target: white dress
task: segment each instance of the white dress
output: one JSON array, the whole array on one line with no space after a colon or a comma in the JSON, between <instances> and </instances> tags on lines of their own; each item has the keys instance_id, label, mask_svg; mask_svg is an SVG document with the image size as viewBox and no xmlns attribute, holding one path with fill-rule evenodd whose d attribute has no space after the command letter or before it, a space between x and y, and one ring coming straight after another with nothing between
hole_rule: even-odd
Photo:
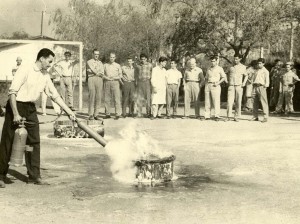
<instances>
[{"instance_id":1,"label":"white dress","mask_svg":"<svg viewBox=\"0 0 300 224\"><path fill-rule=\"evenodd\" d=\"M154 69L153 67L151 81L152 88L156 90L156 93L152 92L152 104L166 104L166 97L167 75L166 69L162 68L161 68L158 66L157 65Z\"/></svg>"}]
</instances>

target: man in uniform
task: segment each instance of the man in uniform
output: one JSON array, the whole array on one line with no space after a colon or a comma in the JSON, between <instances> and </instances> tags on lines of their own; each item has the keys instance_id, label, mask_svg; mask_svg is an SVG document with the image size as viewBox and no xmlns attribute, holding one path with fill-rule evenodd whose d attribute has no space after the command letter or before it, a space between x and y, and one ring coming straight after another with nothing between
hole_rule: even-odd
<instances>
[{"instance_id":1,"label":"man in uniform","mask_svg":"<svg viewBox=\"0 0 300 224\"><path fill-rule=\"evenodd\" d=\"M171 112L171 105L173 101L173 117L174 119L177 114L178 102L179 91L179 87L181 82L182 74L181 72L177 70L177 64L176 60L172 59L171 62L171 67L168 71L167 69L167 87L166 104L166 108L167 118L170 118Z\"/></svg>"},{"instance_id":2,"label":"man in uniform","mask_svg":"<svg viewBox=\"0 0 300 224\"><path fill-rule=\"evenodd\" d=\"M132 117L134 116L134 107L135 87L135 80L134 73L135 69L133 65L134 63L132 58L128 56L127 61L127 65L122 66L122 74L123 72L122 79L123 83L122 88L122 115L125 119L126 115L126 111L127 105L129 108L129 116Z\"/></svg>"},{"instance_id":3,"label":"man in uniform","mask_svg":"<svg viewBox=\"0 0 300 224\"><path fill-rule=\"evenodd\" d=\"M285 103L285 112L286 116L289 113L293 112L293 92L295 87L295 83L300 80L298 77L292 70L293 63L291 62L287 62L286 65L286 71L280 78L279 98L277 106L275 111L276 113L280 113L283 109L283 103Z\"/></svg>"},{"instance_id":4,"label":"man in uniform","mask_svg":"<svg viewBox=\"0 0 300 224\"><path fill-rule=\"evenodd\" d=\"M141 64L136 66L136 72L135 74L136 78L135 78L137 85L137 101L138 117L142 117L142 108L144 103L146 102L146 113L149 118L151 115L151 83L150 83L152 71L153 67L151 63L147 62L147 57L145 54L141 54L140 57Z\"/></svg>"},{"instance_id":5,"label":"man in uniform","mask_svg":"<svg viewBox=\"0 0 300 224\"><path fill-rule=\"evenodd\" d=\"M115 62L116 58L116 54L112 52L110 54L109 62L105 64L104 65L104 88L105 108L106 118L111 118L110 114L111 110L111 99L113 99L115 110L116 115L115 119L118 120L121 115L121 98L120 85L120 81L122 84L122 70L121 66L117 63Z\"/></svg>"},{"instance_id":6,"label":"man in uniform","mask_svg":"<svg viewBox=\"0 0 300 224\"><path fill-rule=\"evenodd\" d=\"M60 92L63 100L66 101L66 99L65 97L67 92L67 101L68 105L72 111L76 111L75 110L73 106L73 90L72 83L73 69L75 64L78 63L78 60L71 60L71 52L67 51L64 54L65 58L64 60L58 61L58 62L54 64L54 68L60 67L60 72L57 72L61 74L60 81Z\"/></svg>"},{"instance_id":7,"label":"man in uniform","mask_svg":"<svg viewBox=\"0 0 300 224\"><path fill-rule=\"evenodd\" d=\"M205 81L202 69L196 66L196 59L192 57L189 61L189 66L186 71L185 71L183 80L184 90L184 114L183 119L189 118L190 106L191 101L194 101L195 105L195 115L196 119L200 119L200 90L203 85Z\"/></svg>"},{"instance_id":8,"label":"man in uniform","mask_svg":"<svg viewBox=\"0 0 300 224\"><path fill-rule=\"evenodd\" d=\"M246 84L247 80L247 75L246 66L242 64L241 63L241 56L239 55L235 55L234 58L235 66L231 67L228 79L229 88L228 86L227 109L227 119L229 122L231 115L232 117L232 112L233 102L235 105L235 112L234 121L238 122L241 115L241 106L242 102L243 88Z\"/></svg>"},{"instance_id":9,"label":"man in uniform","mask_svg":"<svg viewBox=\"0 0 300 224\"><path fill-rule=\"evenodd\" d=\"M275 62L275 66L271 69L270 73L271 85L270 104L270 107L274 108L277 105L279 97L279 93L280 81L283 71L282 66L282 61L278 59L276 59Z\"/></svg>"},{"instance_id":10,"label":"man in uniform","mask_svg":"<svg viewBox=\"0 0 300 224\"><path fill-rule=\"evenodd\" d=\"M223 68L218 65L218 58L217 56L213 56L210 58L212 66L207 70L205 81L205 120L210 119L211 113L211 109L214 108L215 110L215 120L218 121L220 120L220 103L221 89L220 84L224 81L226 80L226 75L223 69Z\"/></svg>"},{"instance_id":11,"label":"man in uniform","mask_svg":"<svg viewBox=\"0 0 300 224\"><path fill-rule=\"evenodd\" d=\"M88 85L89 95L89 109L88 107L89 120L100 119L98 115L100 109L102 93L103 91L103 83L104 67L102 63L99 59L100 54L99 50L95 49L93 51L93 58L87 61L86 68L86 73Z\"/></svg>"},{"instance_id":12,"label":"man in uniform","mask_svg":"<svg viewBox=\"0 0 300 224\"><path fill-rule=\"evenodd\" d=\"M264 117L265 118L261 121L263 122L267 122L268 120L269 112L267 96L266 88L270 87L269 86L269 72L264 66L265 62L265 58L259 58L257 61L257 70L253 77L253 82L252 80L253 86L252 96L253 98L253 118L249 121L258 121L258 115L259 103L261 103L263 111Z\"/></svg>"},{"instance_id":13,"label":"man in uniform","mask_svg":"<svg viewBox=\"0 0 300 224\"><path fill-rule=\"evenodd\" d=\"M12 150L12 146L14 139L14 133L20 123L24 120L29 123L25 123L28 134L26 144L33 148L33 152L25 152L25 158L27 170L29 177L28 182L43 185L48 184L41 179L40 170L40 141L39 124L35 104L34 102L40 97L40 93L44 91L51 98L69 115L72 120L76 120L75 115L65 103L59 95L50 78L47 71L53 61L55 55L51 50L44 48L39 51L35 64L23 65L19 68L13 81L9 89L9 99L6 106L5 120L3 126L0 147L0 187L3 188L5 187L6 176L8 172L10 158Z\"/></svg>"}]
</instances>

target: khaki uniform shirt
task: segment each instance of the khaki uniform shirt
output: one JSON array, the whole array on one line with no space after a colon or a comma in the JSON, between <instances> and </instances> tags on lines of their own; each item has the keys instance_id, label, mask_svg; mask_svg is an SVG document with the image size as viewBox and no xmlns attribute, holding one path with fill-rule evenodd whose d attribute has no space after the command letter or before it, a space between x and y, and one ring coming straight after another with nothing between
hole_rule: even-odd
<instances>
[{"instance_id":1,"label":"khaki uniform shirt","mask_svg":"<svg viewBox=\"0 0 300 224\"><path fill-rule=\"evenodd\" d=\"M256 72L253 77L253 84L258 84L262 85L266 87L269 87L269 71L264 67L260 69L255 70L257 71Z\"/></svg>"},{"instance_id":2,"label":"khaki uniform shirt","mask_svg":"<svg viewBox=\"0 0 300 224\"><path fill-rule=\"evenodd\" d=\"M246 66L242 64L239 64L232 67L231 67L228 80L230 86L231 85L242 85L243 81L243 77L248 75L247 74Z\"/></svg>"},{"instance_id":3,"label":"khaki uniform shirt","mask_svg":"<svg viewBox=\"0 0 300 224\"><path fill-rule=\"evenodd\" d=\"M223 78L227 79L226 78L226 75L222 67L221 67L217 65L216 67L211 67L207 70L206 81L208 83L214 83L219 81Z\"/></svg>"}]
</instances>

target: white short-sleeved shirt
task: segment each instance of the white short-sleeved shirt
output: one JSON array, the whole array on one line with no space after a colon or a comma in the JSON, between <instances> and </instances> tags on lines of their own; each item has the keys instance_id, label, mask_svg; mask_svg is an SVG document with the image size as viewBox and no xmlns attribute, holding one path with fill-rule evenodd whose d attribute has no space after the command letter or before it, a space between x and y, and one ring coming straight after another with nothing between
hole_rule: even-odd
<instances>
[{"instance_id":1,"label":"white short-sleeved shirt","mask_svg":"<svg viewBox=\"0 0 300 224\"><path fill-rule=\"evenodd\" d=\"M169 69L169 71L168 69L166 73L167 77L166 75L167 80L167 84L180 84L179 81L182 77L182 73L176 69Z\"/></svg>"},{"instance_id":2,"label":"white short-sleeved shirt","mask_svg":"<svg viewBox=\"0 0 300 224\"><path fill-rule=\"evenodd\" d=\"M60 97L50 78L48 71L43 72L34 64L29 65L21 65L17 71L11 85L9 89L9 95L14 94L16 95L16 100L22 102L35 102L39 98L41 93L44 92L53 99Z\"/></svg>"}]
</instances>

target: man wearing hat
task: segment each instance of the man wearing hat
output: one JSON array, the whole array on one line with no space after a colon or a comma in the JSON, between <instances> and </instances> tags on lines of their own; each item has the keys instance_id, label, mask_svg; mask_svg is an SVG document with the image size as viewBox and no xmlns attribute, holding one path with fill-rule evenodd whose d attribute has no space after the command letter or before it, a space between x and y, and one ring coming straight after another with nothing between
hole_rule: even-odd
<instances>
[{"instance_id":1,"label":"man wearing hat","mask_svg":"<svg viewBox=\"0 0 300 224\"><path fill-rule=\"evenodd\" d=\"M73 111L75 110L73 106L73 94L72 81L73 71L74 65L79 61L77 60L71 60L71 52L67 51L64 53L65 59L62 60L53 65L55 66L54 67L60 75L60 93L62 97L63 100L68 102L66 102L70 109ZM66 97L66 93L67 95L67 100Z\"/></svg>"}]
</instances>

